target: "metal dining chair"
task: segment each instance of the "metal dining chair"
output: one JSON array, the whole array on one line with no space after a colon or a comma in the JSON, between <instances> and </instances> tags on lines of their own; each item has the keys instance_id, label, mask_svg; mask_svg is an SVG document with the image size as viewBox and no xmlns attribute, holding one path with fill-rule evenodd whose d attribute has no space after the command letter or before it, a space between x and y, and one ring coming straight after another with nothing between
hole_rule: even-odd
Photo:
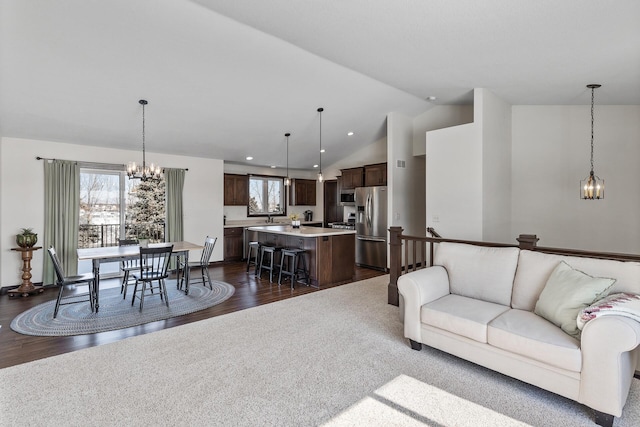
<instances>
[{"instance_id":1,"label":"metal dining chair","mask_svg":"<svg viewBox=\"0 0 640 427\"><path fill-rule=\"evenodd\" d=\"M121 294L123 294L123 299L126 299L127 289L128 286L134 284L135 280L131 276L131 272L139 269L139 258L134 258L126 259L121 262L121 270L123 273L123 278L121 286ZM138 240L134 239L121 239L117 242L119 246L138 246Z\"/></svg>"},{"instance_id":2,"label":"metal dining chair","mask_svg":"<svg viewBox=\"0 0 640 427\"><path fill-rule=\"evenodd\" d=\"M136 298L140 298L140 311L143 308L145 296L159 296L169 307L169 302L166 287L165 280L168 276L168 270L169 262L173 249L173 245L159 247L147 248L140 247L140 254L139 265L143 267L131 273L135 279L135 282L131 306L133 306ZM153 290L159 290L156 295ZM138 289L140 283L143 285Z\"/></svg>"},{"instance_id":3,"label":"metal dining chair","mask_svg":"<svg viewBox=\"0 0 640 427\"><path fill-rule=\"evenodd\" d=\"M200 283L204 284L208 283L209 288L212 289L212 284L209 272L209 263L218 237L211 237L207 236L205 240L204 249L202 250L201 257L199 261L190 262L186 265L181 262L181 268L182 272L179 285L179 289L182 289L185 276L185 268L200 268L200 277L197 278L189 284Z\"/></svg>"},{"instance_id":4,"label":"metal dining chair","mask_svg":"<svg viewBox=\"0 0 640 427\"><path fill-rule=\"evenodd\" d=\"M80 275L66 276L61 263L53 246L47 249L53 264L57 280L56 279L56 286L60 287L54 310L53 318L56 318L61 305L65 305L78 303L89 302L91 307L92 313L95 309L96 299L95 286L95 278L92 272ZM74 292L64 296L65 289L79 286L88 286L87 292L81 293Z\"/></svg>"}]
</instances>

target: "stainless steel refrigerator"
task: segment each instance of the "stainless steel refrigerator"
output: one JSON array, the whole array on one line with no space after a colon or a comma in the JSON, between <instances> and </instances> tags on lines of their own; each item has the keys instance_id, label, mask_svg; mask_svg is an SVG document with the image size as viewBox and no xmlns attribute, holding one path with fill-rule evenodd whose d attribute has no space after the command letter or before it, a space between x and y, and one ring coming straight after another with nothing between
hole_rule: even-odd
<instances>
[{"instance_id":1,"label":"stainless steel refrigerator","mask_svg":"<svg viewBox=\"0 0 640 427\"><path fill-rule=\"evenodd\" d=\"M356 221L356 265L363 266L386 270L387 266L387 186L375 186L373 187L360 187L355 189Z\"/></svg>"}]
</instances>

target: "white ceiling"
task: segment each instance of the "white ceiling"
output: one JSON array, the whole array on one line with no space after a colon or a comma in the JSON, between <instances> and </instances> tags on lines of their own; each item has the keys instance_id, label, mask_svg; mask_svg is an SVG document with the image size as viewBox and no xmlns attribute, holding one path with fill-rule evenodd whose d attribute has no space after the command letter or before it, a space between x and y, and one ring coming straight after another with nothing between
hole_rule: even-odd
<instances>
[{"instance_id":1,"label":"white ceiling","mask_svg":"<svg viewBox=\"0 0 640 427\"><path fill-rule=\"evenodd\" d=\"M319 159L319 124L317 107L324 107L322 133L323 165L328 165L386 135L386 114L393 111L415 116L438 104L470 103L473 88L483 86L511 104L590 104L589 82L604 85L596 91L596 104L640 105L640 0L279 0L262 1L250 0L0 0L0 131L3 136L38 139L137 150L141 148L141 98L147 99L147 151L244 161L246 155L255 157L251 164L285 166L285 132L291 132L290 167L310 169ZM425 101L427 96L437 96L436 102Z\"/></svg>"}]
</instances>

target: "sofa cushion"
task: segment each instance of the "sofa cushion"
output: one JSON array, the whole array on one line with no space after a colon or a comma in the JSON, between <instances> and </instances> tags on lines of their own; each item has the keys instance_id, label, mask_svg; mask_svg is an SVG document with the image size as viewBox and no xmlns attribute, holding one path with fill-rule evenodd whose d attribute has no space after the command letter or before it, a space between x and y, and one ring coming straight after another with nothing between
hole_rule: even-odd
<instances>
[{"instance_id":1,"label":"sofa cushion","mask_svg":"<svg viewBox=\"0 0 640 427\"><path fill-rule=\"evenodd\" d=\"M510 306L513 282L518 262L519 249L512 247L501 248L497 247L486 247L456 243L443 242L438 244L434 259L434 264L444 266L448 273L451 293L503 305Z\"/></svg>"},{"instance_id":2,"label":"sofa cushion","mask_svg":"<svg viewBox=\"0 0 640 427\"><path fill-rule=\"evenodd\" d=\"M514 282L511 304L512 308L533 311L540 294L552 272L562 259L574 268L592 276L616 278L616 282L610 290L610 293L625 292L629 293L640 294L640 263L634 262L626 262L589 258L563 256L541 253L533 251L521 250Z\"/></svg>"},{"instance_id":3,"label":"sofa cushion","mask_svg":"<svg viewBox=\"0 0 640 427\"><path fill-rule=\"evenodd\" d=\"M575 372L581 372L581 353L578 341L565 333L555 325L529 311L511 309L490 322L488 326L488 344L516 354L521 355L560 368Z\"/></svg>"},{"instance_id":4,"label":"sofa cushion","mask_svg":"<svg viewBox=\"0 0 640 427\"><path fill-rule=\"evenodd\" d=\"M606 295L616 279L593 277L571 267L566 262L561 261L554 270L548 280L535 306L534 313L553 323L567 333L577 338L581 335L577 325L576 319L580 311Z\"/></svg>"},{"instance_id":5,"label":"sofa cushion","mask_svg":"<svg viewBox=\"0 0 640 427\"><path fill-rule=\"evenodd\" d=\"M508 306L501 305L458 295L450 294L432 302L422 306L421 313L421 322L425 324L457 334L483 343L487 343L487 324L492 320L509 309Z\"/></svg>"}]
</instances>

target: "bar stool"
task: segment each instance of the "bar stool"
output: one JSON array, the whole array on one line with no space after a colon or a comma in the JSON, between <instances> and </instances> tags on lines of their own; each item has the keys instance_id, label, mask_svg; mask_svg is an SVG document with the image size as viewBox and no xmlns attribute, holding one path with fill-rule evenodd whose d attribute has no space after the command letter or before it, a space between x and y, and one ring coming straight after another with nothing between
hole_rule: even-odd
<instances>
[{"instance_id":1,"label":"bar stool","mask_svg":"<svg viewBox=\"0 0 640 427\"><path fill-rule=\"evenodd\" d=\"M260 242L255 241L251 241L248 245L246 272L248 273L252 263L255 267L254 275L257 275L258 267L258 263L260 255L260 246L261 246Z\"/></svg>"},{"instance_id":2,"label":"bar stool","mask_svg":"<svg viewBox=\"0 0 640 427\"><path fill-rule=\"evenodd\" d=\"M304 279L307 286L309 286L310 279L306 261L306 252L304 249L292 248L287 248L282 250L278 283L280 286L282 283L282 275L289 276L291 281L291 287L293 290L295 282ZM286 269L285 266L285 259L286 261Z\"/></svg>"},{"instance_id":3,"label":"bar stool","mask_svg":"<svg viewBox=\"0 0 640 427\"><path fill-rule=\"evenodd\" d=\"M276 255L282 252L282 248L272 246L262 245L260 248L260 256L258 276L261 277L263 270L268 270L270 283L274 282L273 281L273 274L274 270L278 267L275 259ZM269 256L269 260L265 260L265 255ZM268 261L268 265L265 265L265 261Z\"/></svg>"}]
</instances>

